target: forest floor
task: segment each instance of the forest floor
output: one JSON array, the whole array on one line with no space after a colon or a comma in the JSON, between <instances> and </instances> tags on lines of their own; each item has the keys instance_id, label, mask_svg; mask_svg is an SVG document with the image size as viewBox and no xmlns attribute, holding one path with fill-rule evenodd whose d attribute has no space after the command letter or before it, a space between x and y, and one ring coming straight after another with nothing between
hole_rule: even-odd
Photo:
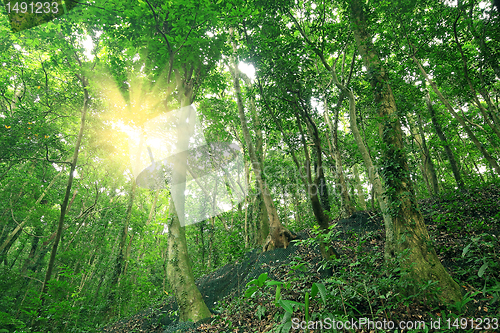
<instances>
[{"instance_id":1,"label":"forest floor","mask_svg":"<svg viewBox=\"0 0 500 333\"><path fill-rule=\"evenodd\" d=\"M468 318L467 329L471 328L471 318L497 318L500 322L500 309L498 297L500 290L499 262L500 244L500 187L491 186L484 188L450 192L435 198L420 201L419 205L440 260L463 289L464 301L451 309L430 296L405 295L397 290L398 278L397 268L389 275L383 267L383 254L385 235L381 215L368 211L355 213L351 218L336 221L338 234L332 244L340 256L330 269L321 269L322 260L316 245L294 244L287 248L261 253L257 250L250 251L241 259L199 279L197 284L207 304L213 313L212 318L202 323L177 323L176 306L172 298L166 299L164 303L103 328L102 332L241 332L274 332L274 328L281 323L284 312L282 307L275 305L275 287L264 287L251 297L244 297L247 283L267 272L269 279L290 283L289 287L280 289L282 299L304 303L305 293L310 291L313 283L323 283L333 296L323 305L318 296L310 304L310 318L324 318L317 313L324 313L345 320L368 318L373 321L430 321L440 320L442 329L449 324L458 329L462 318ZM293 317L305 320L305 312L302 308L294 311ZM298 234L301 239L310 239L313 231L305 230ZM483 328L474 325L475 332L490 332L483 321ZM361 327L356 332L382 332ZM321 332L312 328L311 332Z\"/></svg>"}]
</instances>

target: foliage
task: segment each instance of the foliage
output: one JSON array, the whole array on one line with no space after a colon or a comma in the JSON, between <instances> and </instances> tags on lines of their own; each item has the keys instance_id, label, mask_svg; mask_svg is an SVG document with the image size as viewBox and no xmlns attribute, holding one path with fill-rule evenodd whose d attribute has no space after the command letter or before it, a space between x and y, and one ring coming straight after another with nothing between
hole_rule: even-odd
<instances>
[{"instance_id":1,"label":"foliage","mask_svg":"<svg viewBox=\"0 0 500 333\"><path fill-rule=\"evenodd\" d=\"M246 285L245 299L231 304L212 320L229 332L239 326L232 313L246 310L261 321L273 318L275 332L290 332L292 315L308 321L328 316L341 320L352 317L401 319L397 314L416 307L424 308L430 318L454 319L470 314L477 301L498 308L500 293L499 269L499 173L472 141L471 132L494 161L500 160L499 68L497 56L500 43L498 11L489 2L397 1L362 2L374 45L384 65L398 112L397 119L401 126L408 171L398 169L401 161L382 157L392 147L384 145L382 138L395 133L382 131L370 79L380 71L367 72L355 40L348 2L201 0L151 1L85 0L71 12L43 25L13 34L4 8L0 17L0 285L0 331L86 332L102 328L151 307L159 308L175 292L166 277L170 191L138 189L128 212L133 177L127 130L165 112L176 109L191 87L207 142L220 141L238 143L246 163L238 181L248 194L246 200L219 216L184 228L194 279L241 260L254 248L260 248L258 233L265 214L256 195L260 192L248 152L250 143L244 141L228 58L233 57L249 78L240 81L249 130L254 139L262 132L263 171L282 224L293 230L309 229L312 237L293 243L312 251L320 246L333 247L340 255L322 262L322 268L334 271L333 277L313 281L310 261L296 256L278 282L270 280L265 273ZM337 174L342 166L352 200L359 201L357 184L349 169L358 164L362 189L373 216L381 216L378 199L374 197L368 171L352 133L348 102L331 82L332 67L355 96L356 120L377 172L385 178L385 194L395 212L401 202L393 186L408 181L414 190L438 256L454 259L445 266L466 291L462 301L447 308L440 303L434 281L418 284L403 278L408 273L395 262L384 262L381 235L342 234L336 221L344 203ZM48 297L41 301L40 294L54 241L79 127L85 92L89 93L89 110L52 278L48 283ZM314 129L317 128L329 205L321 207L330 224L328 230L320 228L304 178L315 182L319 175ZM421 75L412 56L420 62L448 102L469 127L468 132ZM343 163L338 166L325 113L333 119L338 112L338 149ZM433 195L425 162L425 154L436 169L439 193ZM453 152L466 187L459 190L446 148ZM436 115L432 115L425 100L427 91ZM227 38L232 28L236 51ZM428 148L426 153L417 137L425 138ZM442 129L446 142L437 133L436 122ZM444 242L445 235L457 241ZM161 319L154 326L161 330Z\"/></svg>"}]
</instances>

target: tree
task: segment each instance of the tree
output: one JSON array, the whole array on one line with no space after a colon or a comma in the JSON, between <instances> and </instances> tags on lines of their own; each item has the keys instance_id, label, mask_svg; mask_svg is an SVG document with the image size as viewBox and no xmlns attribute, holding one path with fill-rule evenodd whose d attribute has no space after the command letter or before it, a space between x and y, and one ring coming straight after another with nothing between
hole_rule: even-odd
<instances>
[{"instance_id":1,"label":"tree","mask_svg":"<svg viewBox=\"0 0 500 333\"><path fill-rule=\"evenodd\" d=\"M76 142L72 159L70 163L70 169L64 198L61 205L59 220L54 242L52 249L41 293L42 304L43 306L48 289L48 284L51 278L54 266L59 243L61 238L65 219L72 187L75 171L77 165L79 152L85 127L85 122L89 106L88 80L84 73L75 74L80 82L83 92L83 99L81 111L81 116L80 127ZM79 63L82 68L82 64L78 56L74 61Z\"/></svg>"},{"instance_id":2,"label":"tree","mask_svg":"<svg viewBox=\"0 0 500 333\"><path fill-rule=\"evenodd\" d=\"M435 109L431 102L429 93L427 93L426 99L426 104L432 120L432 123L437 134L442 143L447 157L449 162L456 182L458 187L463 191L465 186L462 179L459 166L451 149L447 139L437 118Z\"/></svg>"},{"instance_id":3,"label":"tree","mask_svg":"<svg viewBox=\"0 0 500 333\"><path fill-rule=\"evenodd\" d=\"M402 264L410 269L413 278L419 281L437 280L440 287L442 299L451 303L461 300L460 287L449 275L440 262L433 247L429 243L430 239L421 214L416 203L408 168L403 146L401 126L397 114L395 99L389 83L388 74L381 61L373 44L364 7L360 0L352 0L349 5L352 28L358 49L368 70L370 83L373 89L375 101L380 119L379 126L380 137L385 146L383 152L385 161L382 172L388 197L389 209L392 219L392 224L386 232L386 250L393 258L408 249L410 255Z\"/></svg>"},{"instance_id":4,"label":"tree","mask_svg":"<svg viewBox=\"0 0 500 333\"><path fill-rule=\"evenodd\" d=\"M246 123L246 119L241 93L239 71L236 66L235 55L231 63L234 88L236 93L238 113L241 123L244 138L251 158L252 164L259 188L261 194L267 211L267 215L269 219L269 233L263 246L264 251L276 248L286 248L294 237L290 231L282 225L279 219L277 211L272 199L262 171L262 163L256 152ZM234 35L233 28L230 28L231 43L233 48L233 54L236 54L236 43L234 39Z\"/></svg>"}]
</instances>

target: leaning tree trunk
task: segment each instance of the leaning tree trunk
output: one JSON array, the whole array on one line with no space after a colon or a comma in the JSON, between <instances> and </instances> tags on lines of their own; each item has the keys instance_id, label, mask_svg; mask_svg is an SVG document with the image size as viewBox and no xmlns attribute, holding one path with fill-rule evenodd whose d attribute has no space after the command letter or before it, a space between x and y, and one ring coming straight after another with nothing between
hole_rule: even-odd
<instances>
[{"instance_id":1,"label":"leaning tree trunk","mask_svg":"<svg viewBox=\"0 0 500 333\"><path fill-rule=\"evenodd\" d=\"M331 67L332 79L336 86L348 96L349 102L349 113L350 127L363 159L368 175L369 180L372 185L372 210L374 207L374 200L376 197L383 216L386 233L386 243L393 243L392 217L389 213L387 199L384 195L382 183L379 175L373 163L369 152L359 131L356 118L356 111L354 93L341 83L338 79L335 70L335 66ZM388 259L392 256L389 251L389 247L385 247L385 258Z\"/></svg>"},{"instance_id":2,"label":"leaning tree trunk","mask_svg":"<svg viewBox=\"0 0 500 333\"><path fill-rule=\"evenodd\" d=\"M440 100L445 106L447 109L453 116L461 125L467 134L469 138L474 144L488 162L495 170L498 175L500 175L500 166L496 160L491 156L485 148L483 144L481 144L475 135L469 127L465 122L463 118L456 112L449 102L443 95L438 88L436 84L428 75L416 57L412 55L412 58L416 64L420 71L422 75L431 86L434 91Z\"/></svg>"},{"instance_id":3,"label":"leaning tree trunk","mask_svg":"<svg viewBox=\"0 0 500 333\"><path fill-rule=\"evenodd\" d=\"M451 149L448 141L437 118L436 113L432 104L431 103L429 92L428 91L425 98L427 107L431 116L431 119L436 132L443 145L445 152L449 162L456 182L459 189L464 190L465 186L461 176L459 166Z\"/></svg>"},{"instance_id":4,"label":"leaning tree trunk","mask_svg":"<svg viewBox=\"0 0 500 333\"><path fill-rule=\"evenodd\" d=\"M381 140L385 146L383 150L383 159L385 163L382 175L385 181L386 193L391 210L392 220L390 227L394 237L392 242L386 242L387 252L394 258L408 250L408 257L400 263L409 270L411 277L421 282L437 281L441 297L445 301L450 303L462 300L460 287L450 276L440 262L431 243L429 235L418 207L409 173L406 154L404 148L401 125L397 113L395 100L389 83L388 76L374 46L368 28L362 0L352 0L350 4L350 13L355 40L368 72L370 76L369 80L372 86L378 113L380 118L379 129Z\"/></svg>"},{"instance_id":5,"label":"leaning tree trunk","mask_svg":"<svg viewBox=\"0 0 500 333\"><path fill-rule=\"evenodd\" d=\"M274 248L286 248L294 237L290 231L282 225L279 220L276 208L273 201L263 173L262 165L257 156L248 128L241 95L240 81L240 74L233 55L231 62L231 74L233 77L233 83L236 95L237 101L238 112L242 128L244 139L247 145L255 176L258 182L259 189L262 195L269 219L269 225L270 231L263 247L264 251L270 250ZM232 41L233 51L236 55L236 44L233 38L233 28L230 28L230 34Z\"/></svg>"}]
</instances>

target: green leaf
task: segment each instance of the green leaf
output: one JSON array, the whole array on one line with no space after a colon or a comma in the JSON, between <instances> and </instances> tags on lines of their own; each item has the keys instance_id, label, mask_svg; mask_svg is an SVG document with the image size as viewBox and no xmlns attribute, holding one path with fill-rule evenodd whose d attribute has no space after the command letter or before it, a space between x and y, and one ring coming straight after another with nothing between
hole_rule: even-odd
<instances>
[{"instance_id":1,"label":"green leaf","mask_svg":"<svg viewBox=\"0 0 500 333\"><path fill-rule=\"evenodd\" d=\"M253 284L257 285L258 284L258 280L256 279L250 281L246 284L246 288L247 287Z\"/></svg>"},{"instance_id":2,"label":"green leaf","mask_svg":"<svg viewBox=\"0 0 500 333\"><path fill-rule=\"evenodd\" d=\"M263 273L258 277L257 282L259 287L262 287L263 286L265 281L266 281L268 276L267 273Z\"/></svg>"},{"instance_id":3,"label":"green leaf","mask_svg":"<svg viewBox=\"0 0 500 333\"><path fill-rule=\"evenodd\" d=\"M247 289L245 293L245 297L248 298L252 296L253 296L253 295L258 289L258 287L256 286L251 286L251 287Z\"/></svg>"},{"instance_id":4,"label":"green leaf","mask_svg":"<svg viewBox=\"0 0 500 333\"><path fill-rule=\"evenodd\" d=\"M463 250L462 257L464 257L468 252L470 248L473 243L472 241L470 244L466 246Z\"/></svg>"},{"instance_id":5,"label":"green leaf","mask_svg":"<svg viewBox=\"0 0 500 333\"><path fill-rule=\"evenodd\" d=\"M276 307L278 306L278 302L281 298L281 287L279 284L276 289L275 301L275 305Z\"/></svg>"},{"instance_id":6,"label":"green leaf","mask_svg":"<svg viewBox=\"0 0 500 333\"><path fill-rule=\"evenodd\" d=\"M488 263L484 263L480 268L478 272L478 276L481 277L483 276L485 271L488 267Z\"/></svg>"},{"instance_id":7,"label":"green leaf","mask_svg":"<svg viewBox=\"0 0 500 333\"><path fill-rule=\"evenodd\" d=\"M285 311L292 314L294 310L294 307L303 306L305 305L302 303L297 302L288 300L280 300L279 303Z\"/></svg>"},{"instance_id":8,"label":"green leaf","mask_svg":"<svg viewBox=\"0 0 500 333\"><path fill-rule=\"evenodd\" d=\"M287 312L286 311L281 321L282 326L279 332L284 333L288 333L290 330L292 326L291 317L291 313Z\"/></svg>"},{"instance_id":9,"label":"green leaf","mask_svg":"<svg viewBox=\"0 0 500 333\"><path fill-rule=\"evenodd\" d=\"M265 281L265 285L269 286L278 285L282 285L283 283L279 281L269 280L270 281Z\"/></svg>"},{"instance_id":10,"label":"green leaf","mask_svg":"<svg viewBox=\"0 0 500 333\"><path fill-rule=\"evenodd\" d=\"M317 295L318 291L318 287L316 283L313 283L311 290L311 298L313 298Z\"/></svg>"},{"instance_id":11,"label":"green leaf","mask_svg":"<svg viewBox=\"0 0 500 333\"><path fill-rule=\"evenodd\" d=\"M291 304L289 303L292 301L284 300L279 300L279 303L285 311L291 314L293 313L293 308Z\"/></svg>"},{"instance_id":12,"label":"green leaf","mask_svg":"<svg viewBox=\"0 0 500 333\"><path fill-rule=\"evenodd\" d=\"M325 304L326 304L327 291L325 286L323 284L319 283L314 283L313 285L313 289L315 286L316 288L319 292L322 300L324 305ZM312 296L312 293L311 294Z\"/></svg>"},{"instance_id":13,"label":"green leaf","mask_svg":"<svg viewBox=\"0 0 500 333\"><path fill-rule=\"evenodd\" d=\"M282 328L281 331L282 333L286 333L290 332L290 331L292 327L292 323L293 322L289 321L285 323L284 323Z\"/></svg>"},{"instance_id":14,"label":"green leaf","mask_svg":"<svg viewBox=\"0 0 500 333\"><path fill-rule=\"evenodd\" d=\"M266 312L266 307L261 305L260 305L257 307L256 314L258 317L260 321L262 318L262 316L264 316Z\"/></svg>"},{"instance_id":15,"label":"green leaf","mask_svg":"<svg viewBox=\"0 0 500 333\"><path fill-rule=\"evenodd\" d=\"M310 293L306 292L305 297L305 316L306 322L309 322L309 294Z\"/></svg>"}]
</instances>

